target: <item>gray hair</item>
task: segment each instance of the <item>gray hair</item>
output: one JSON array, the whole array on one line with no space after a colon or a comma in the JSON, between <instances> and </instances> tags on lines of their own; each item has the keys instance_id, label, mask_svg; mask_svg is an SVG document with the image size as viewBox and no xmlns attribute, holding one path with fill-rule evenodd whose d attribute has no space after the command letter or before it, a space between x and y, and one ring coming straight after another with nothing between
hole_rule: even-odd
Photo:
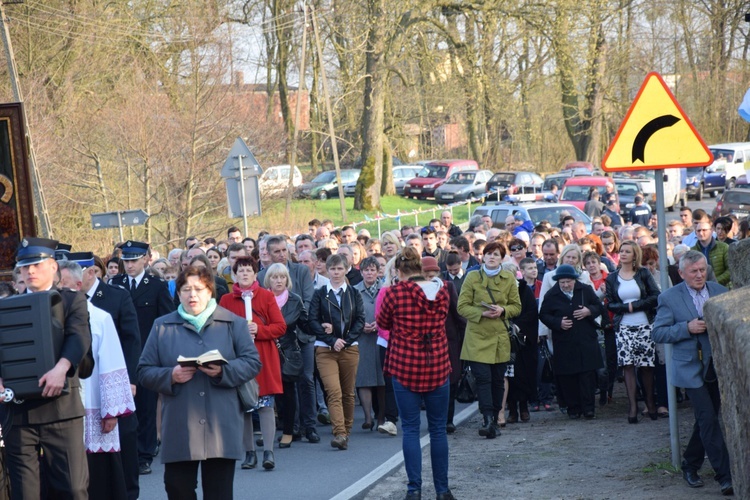
<instances>
[{"instance_id":1,"label":"gray hair","mask_svg":"<svg viewBox=\"0 0 750 500\"><path fill-rule=\"evenodd\" d=\"M706 258L701 252L693 250L689 250L680 258L679 265L679 269L684 272L685 268L702 260L707 262Z\"/></svg>"},{"instance_id":2,"label":"gray hair","mask_svg":"<svg viewBox=\"0 0 750 500\"><path fill-rule=\"evenodd\" d=\"M689 251L690 251L690 247L688 245L682 244L677 244L673 249L673 256L676 261L679 261L682 256Z\"/></svg>"},{"instance_id":3,"label":"gray hair","mask_svg":"<svg viewBox=\"0 0 750 500\"><path fill-rule=\"evenodd\" d=\"M502 270L507 271L514 275L515 276L516 275L518 271L518 267L512 262L504 262L501 266Z\"/></svg>"},{"instance_id":4,"label":"gray hair","mask_svg":"<svg viewBox=\"0 0 750 500\"><path fill-rule=\"evenodd\" d=\"M270 281L271 277L276 276L282 275L286 277L287 281L287 289L291 291L293 287L291 279L288 269L284 264L279 263L275 263L268 267L264 277L263 287L269 290L270 286Z\"/></svg>"},{"instance_id":5,"label":"gray hair","mask_svg":"<svg viewBox=\"0 0 750 500\"><path fill-rule=\"evenodd\" d=\"M77 262L64 260L65 261L58 261L58 268L61 273L63 269L67 269L70 275L77 281L82 281L83 277L83 273L82 268Z\"/></svg>"}]
</instances>

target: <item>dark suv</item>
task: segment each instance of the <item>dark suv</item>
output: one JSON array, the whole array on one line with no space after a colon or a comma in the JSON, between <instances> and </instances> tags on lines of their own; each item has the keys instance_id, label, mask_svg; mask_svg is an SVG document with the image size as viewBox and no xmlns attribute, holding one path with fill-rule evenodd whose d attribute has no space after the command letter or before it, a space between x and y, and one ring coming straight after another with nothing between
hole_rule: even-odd
<instances>
[{"instance_id":1,"label":"dark suv","mask_svg":"<svg viewBox=\"0 0 750 500\"><path fill-rule=\"evenodd\" d=\"M724 193L718 201L712 213L712 218L733 214L740 219L746 218L750 213L750 189L740 188L735 188Z\"/></svg>"},{"instance_id":2,"label":"dark suv","mask_svg":"<svg viewBox=\"0 0 750 500\"><path fill-rule=\"evenodd\" d=\"M499 199L506 195L540 191L545 181L537 174L533 172L499 172L494 174L486 184L486 192L494 195L496 193Z\"/></svg>"}]
</instances>

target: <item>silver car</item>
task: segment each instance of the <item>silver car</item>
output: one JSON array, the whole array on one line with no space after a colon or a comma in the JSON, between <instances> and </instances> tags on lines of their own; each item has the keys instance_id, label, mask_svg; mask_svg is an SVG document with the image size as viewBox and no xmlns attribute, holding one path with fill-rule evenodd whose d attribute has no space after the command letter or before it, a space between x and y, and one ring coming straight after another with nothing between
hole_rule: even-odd
<instances>
[{"instance_id":1,"label":"silver car","mask_svg":"<svg viewBox=\"0 0 750 500\"><path fill-rule=\"evenodd\" d=\"M393 166L393 178L397 196L398 195L403 195L403 190L405 183L417 176L418 172L423 168L421 165L406 165L402 166ZM344 193L346 197L353 197L355 194L356 182L351 182L344 185Z\"/></svg>"},{"instance_id":2,"label":"silver car","mask_svg":"<svg viewBox=\"0 0 750 500\"><path fill-rule=\"evenodd\" d=\"M442 185L435 190L435 201L449 203L477 197L485 193L485 186L492 176L493 172L486 170L477 170L475 171L468 171L458 172L454 174Z\"/></svg>"}]
</instances>

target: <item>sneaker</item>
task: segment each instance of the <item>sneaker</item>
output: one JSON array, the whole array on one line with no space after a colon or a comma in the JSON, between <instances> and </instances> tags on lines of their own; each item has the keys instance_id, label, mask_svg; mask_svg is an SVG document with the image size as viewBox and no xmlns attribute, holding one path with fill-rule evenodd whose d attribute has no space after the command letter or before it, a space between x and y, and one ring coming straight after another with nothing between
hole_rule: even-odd
<instances>
[{"instance_id":1,"label":"sneaker","mask_svg":"<svg viewBox=\"0 0 750 500\"><path fill-rule=\"evenodd\" d=\"M378 432L382 434L388 434L395 437L398 433L397 426L393 422L387 421L383 424L378 426Z\"/></svg>"},{"instance_id":2,"label":"sneaker","mask_svg":"<svg viewBox=\"0 0 750 500\"><path fill-rule=\"evenodd\" d=\"M335 437L334 437L332 441L331 442L331 447L337 448L340 450L347 450L348 448L348 438L344 435L339 435Z\"/></svg>"},{"instance_id":3,"label":"sneaker","mask_svg":"<svg viewBox=\"0 0 750 500\"><path fill-rule=\"evenodd\" d=\"M318 422L324 425L329 425L331 424L331 420L330 415L328 412L320 412L322 413L318 413L317 418Z\"/></svg>"}]
</instances>

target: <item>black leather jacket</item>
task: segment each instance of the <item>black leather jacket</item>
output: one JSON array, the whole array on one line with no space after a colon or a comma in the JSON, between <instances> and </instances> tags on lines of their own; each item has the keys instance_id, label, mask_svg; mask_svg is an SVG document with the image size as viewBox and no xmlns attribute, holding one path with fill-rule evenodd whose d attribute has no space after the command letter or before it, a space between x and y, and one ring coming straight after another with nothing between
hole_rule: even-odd
<instances>
[{"instance_id":1,"label":"black leather jacket","mask_svg":"<svg viewBox=\"0 0 750 500\"><path fill-rule=\"evenodd\" d=\"M640 290L641 299L632 302L633 312L641 311L645 312L651 324L654 320L660 291L652 275L647 269L642 267L635 273L634 278ZM606 279L606 290L607 306L608 310L614 313L614 327L616 332L619 327L623 314L629 312L629 304L624 303L620 298L618 293L619 285L619 268L617 271L608 275Z\"/></svg>"}]
</instances>

